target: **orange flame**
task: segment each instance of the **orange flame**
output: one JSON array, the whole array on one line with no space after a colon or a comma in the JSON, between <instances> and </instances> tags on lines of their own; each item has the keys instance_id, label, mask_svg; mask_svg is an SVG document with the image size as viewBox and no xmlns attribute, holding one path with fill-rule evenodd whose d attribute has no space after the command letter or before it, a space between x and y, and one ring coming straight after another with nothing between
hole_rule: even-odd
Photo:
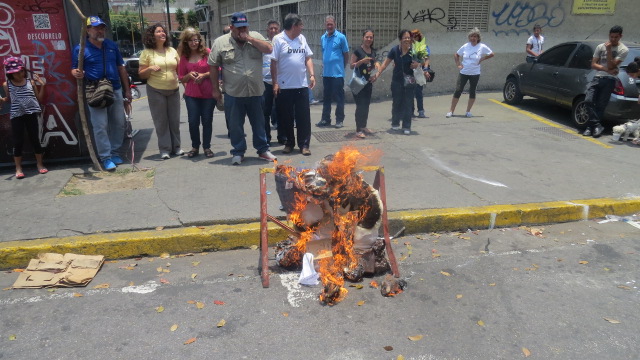
<instances>
[{"instance_id":1,"label":"orange flame","mask_svg":"<svg viewBox=\"0 0 640 360\"><path fill-rule=\"evenodd\" d=\"M359 265L354 250L354 233L356 226L363 218L367 211L366 202L362 201L369 195L368 191L358 170L377 161L381 155L380 151L366 151L367 156L360 150L352 146L345 146L332 156L328 157L321 161L316 174L310 169L297 171L292 167L279 166L296 184L299 189L303 189L317 196L310 196L304 192L296 193L294 210L289 214L289 220L293 222L300 231L301 237L295 246L301 253L305 252L307 242L313 239L315 233L321 226L333 226L331 233L333 257L318 259L320 279L325 288L320 295L320 299L324 304L333 305L342 300L349 291L344 287L345 277L345 272L354 270ZM306 224L303 212L312 201L321 206L325 216L318 224ZM325 182L313 183L320 176Z\"/></svg>"}]
</instances>

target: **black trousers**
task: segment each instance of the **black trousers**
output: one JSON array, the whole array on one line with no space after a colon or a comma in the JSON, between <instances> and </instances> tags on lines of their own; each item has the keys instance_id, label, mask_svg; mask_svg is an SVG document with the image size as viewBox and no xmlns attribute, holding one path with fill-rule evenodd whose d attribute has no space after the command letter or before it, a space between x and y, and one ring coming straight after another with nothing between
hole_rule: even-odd
<instances>
[{"instance_id":1,"label":"black trousers","mask_svg":"<svg viewBox=\"0 0 640 360\"><path fill-rule=\"evenodd\" d=\"M356 131L360 131L367 127L367 123L372 93L372 83L368 83L357 95L354 95L354 99L356 104L355 117L356 127Z\"/></svg>"},{"instance_id":2,"label":"black trousers","mask_svg":"<svg viewBox=\"0 0 640 360\"><path fill-rule=\"evenodd\" d=\"M13 141L13 156L21 158L24 144L24 134L26 129L28 138L32 145L35 154L42 154L44 151L40 144L38 132L38 114L27 114L11 119L11 129Z\"/></svg>"},{"instance_id":3,"label":"black trousers","mask_svg":"<svg viewBox=\"0 0 640 360\"><path fill-rule=\"evenodd\" d=\"M276 106L278 121L278 130L282 129L286 138L285 145L292 148L295 147L296 138L294 132L294 118L296 125L298 146L302 149L309 147L311 135L311 127L309 101L309 92L307 87L302 88L290 89L281 89L276 98Z\"/></svg>"}]
</instances>

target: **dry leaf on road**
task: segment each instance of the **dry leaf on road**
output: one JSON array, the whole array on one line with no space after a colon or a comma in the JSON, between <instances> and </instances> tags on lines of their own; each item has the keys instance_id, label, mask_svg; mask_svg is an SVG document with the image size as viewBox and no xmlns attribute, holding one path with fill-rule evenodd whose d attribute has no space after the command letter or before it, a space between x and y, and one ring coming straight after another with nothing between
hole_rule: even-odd
<instances>
[{"instance_id":1,"label":"dry leaf on road","mask_svg":"<svg viewBox=\"0 0 640 360\"><path fill-rule=\"evenodd\" d=\"M216 326L219 328L225 326L226 322L227 321L223 319L219 321Z\"/></svg>"},{"instance_id":2,"label":"dry leaf on road","mask_svg":"<svg viewBox=\"0 0 640 360\"><path fill-rule=\"evenodd\" d=\"M423 337L423 335L416 335L412 336L409 336L408 339L412 341L417 341L422 339Z\"/></svg>"},{"instance_id":3,"label":"dry leaf on road","mask_svg":"<svg viewBox=\"0 0 640 360\"><path fill-rule=\"evenodd\" d=\"M225 302L217 300L214 300L213 304L214 303L216 305L225 305Z\"/></svg>"},{"instance_id":4,"label":"dry leaf on road","mask_svg":"<svg viewBox=\"0 0 640 360\"><path fill-rule=\"evenodd\" d=\"M102 289L109 288L110 284L106 283L102 283L104 284L101 284L94 286L94 289Z\"/></svg>"},{"instance_id":5,"label":"dry leaf on road","mask_svg":"<svg viewBox=\"0 0 640 360\"><path fill-rule=\"evenodd\" d=\"M485 325L485 324L482 320L478 320L477 322L477 326L478 325L482 327L486 326Z\"/></svg>"},{"instance_id":6,"label":"dry leaf on road","mask_svg":"<svg viewBox=\"0 0 640 360\"><path fill-rule=\"evenodd\" d=\"M196 306L199 309L203 309L205 306L206 305L202 302L198 302L197 301Z\"/></svg>"},{"instance_id":7,"label":"dry leaf on road","mask_svg":"<svg viewBox=\"0 0 640 360\"><path fill-rule=\"evenodd\" d=\"M155 308L156 312L160 313L164 311L164 307L162 306L157 307Z\"/></svg>"},{"instance_id":8,"label":"dry leaf on road","mask_svg":"<svg viewBox=\"0 0 640 360\"><path fill-rule=\"evenodd\" d=\"M388 351L392 351L393 349L393 347L391 346L384 346L384 348L383 346L384 350Z\"/></svg>"},{"instance_id":9,"label":"dry leaf on road","mask_svg":"<svg viewBox=\"0 0 640 360\"><path fill-rule=\"evenodd\" d=\"M358 300L357 305L360 306L364 305L365 301L363 300L359 301Z\"/></svg>"},{"instance_id":10,"label":"dry leaf on road","mask_svg":"<svg viewBox=\"0 0 640 360\"><path fill-rule=\"evenodd\" d=\"M445 276L451 276L451 274L445 271L440 271L441 274Z\"/></svg>"},{"instance_id":11,"label":"dry leaf on road","mask_svg":"<svg viewBox=\"0 0 640 360\"><path fill-rule=\"evenodd\" d=\"M165 284L169 284L171 283L167 280L163 278L160 278L160 283Z\"/></svg>"},{"instance_id":12,"label":"dry leaf on road","mask_svg":"<svg viewBox=\"0 0 640 360\"><path fill-rule=\"evenodd\" d=\"M176 324L175 324L171 326L170 331L174 332L175 331L178 329L178 325Z\"/></svg>"},{"instance_id":13,"label":"dry leaf on road","mask_svg":"<svg viewBox=\"0 0 640 360\"><path fill-rule=\"evenodd\" d=\"M8 338L8 340L12 341L16 340L17 336L16 338L16 335L10 335Z\"/></svg>"},{"instance_id":14,"label":"dry leaf on road","mask_svg":"<svg viewBox=\"0 0 640 360\"><path fill-rule=\"evenodd\" d=\"M187 345L192 343L196 341L196 338L194 337L192 338L191 338L184 342L184 345Z\"/></svg>"},{"instance_id":15,"label":"dry leaf on road","mask_svg":"<svg viewBox=\"0 0 640 360\"><path fill-rule=\"evenodd\" d=\"M531 354L531 353L528 349L523 347L522 350L523 353L525 357L529 357Z\"/></svg>"},{"instance_id":16,"label":"dry leaf on road","mask_svg":"<svg viewBox=\"0 0 640 360\"><path fill-rule=\"evenodd\" d=\"M191 273L191 279L195 279L197 277L197 273L193 273L192 275Z\"/></svg>"},{"instance_id":17,"label":"dry leaf on road","mask_svg":"<svg viewBox=\"0 0 640 360\"><path fill-rule=\"evenodd\" d=\"M79 293L74 293L73 296L76 297L83 297L83 295Z\"/></svg>"},{"instance_id":18,"label":"dry leaf on road","mask_svg":"<svg viewBox=\"0 0 640 360\"><path fill-rule=\"evenodd\" d=\"M610 318L606 318L605 316L604 320L608 321L610 323L615 324L619 324L622 323L618 320Z\"/></svg>"},{"instance_id":19,"label":"dry leaf on road","mask_svg":"<svg viewBox=\"0 0 640 360\"><path fill-rule=\"evenodd\" d=\"M460 299L464 296L461 294L457 294L456 297L456 299Z\"/></svg>"}]
</instances>

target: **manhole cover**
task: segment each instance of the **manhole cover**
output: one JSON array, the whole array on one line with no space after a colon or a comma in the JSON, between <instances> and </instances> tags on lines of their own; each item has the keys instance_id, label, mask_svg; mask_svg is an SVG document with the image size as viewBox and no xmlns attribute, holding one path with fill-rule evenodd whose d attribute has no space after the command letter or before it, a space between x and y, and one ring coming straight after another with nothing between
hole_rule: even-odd
<instances>
[{"instance_id":1,"label":"manhole cover","mask_svg":"<svg viewBox=\"0 0 640 360\"><path fill-rule=\"evenodd\" d=\"M364 139L360 139L355 137L355 131L351 130L335 130L331 131L320 131L312 132L317 141L322 143L333 142L338 142L358 140L377 139L381 138L375 134L369 135Z\"/></svg>"},{"instance_id":2,"label":"manhole cover","mask_svg":"<svg viewBox=\"0 0 640 360\"><path fill-rule=\"evenodd\" d=\"M570 133L569 133L562 129L554 127L541 127L533 129L562 138L568 140L574 140L578 139L578 137Z\"/></svg>"}]
</instances>

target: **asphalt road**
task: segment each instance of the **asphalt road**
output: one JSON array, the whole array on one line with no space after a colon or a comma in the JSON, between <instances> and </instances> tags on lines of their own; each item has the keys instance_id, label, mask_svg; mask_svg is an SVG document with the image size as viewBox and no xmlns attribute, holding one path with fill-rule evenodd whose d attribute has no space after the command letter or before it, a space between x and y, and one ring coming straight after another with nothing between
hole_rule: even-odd
<instances>
[{"instance_id":1,"label":"asphalt road","mask_svg":"<svg viewBox=\"0 0 640 360\"><path fill-rule=\"evenodd\" d=\"M637 359L640 348L638 269L640 265L639 230L627 223L584 221L533 228L510 228L458 233L422 234L397 238L393 246L408 289L394 298L386 298L368 284L371 279L365 279L362 290L350 286L346 299L332 307L320 305L317 299L318 287L299 287L296 282L298 273L282 271L271 262L271 287L263 289L257 271L258 250L242 250L195 254L183 257L130 259L106 263L87 288L0 291L0 359L198 359L399 359L487 359L534 359ZM10 287L19 274L5 271L0 274L0 288Z\"/></svg>"}]
</instances>

